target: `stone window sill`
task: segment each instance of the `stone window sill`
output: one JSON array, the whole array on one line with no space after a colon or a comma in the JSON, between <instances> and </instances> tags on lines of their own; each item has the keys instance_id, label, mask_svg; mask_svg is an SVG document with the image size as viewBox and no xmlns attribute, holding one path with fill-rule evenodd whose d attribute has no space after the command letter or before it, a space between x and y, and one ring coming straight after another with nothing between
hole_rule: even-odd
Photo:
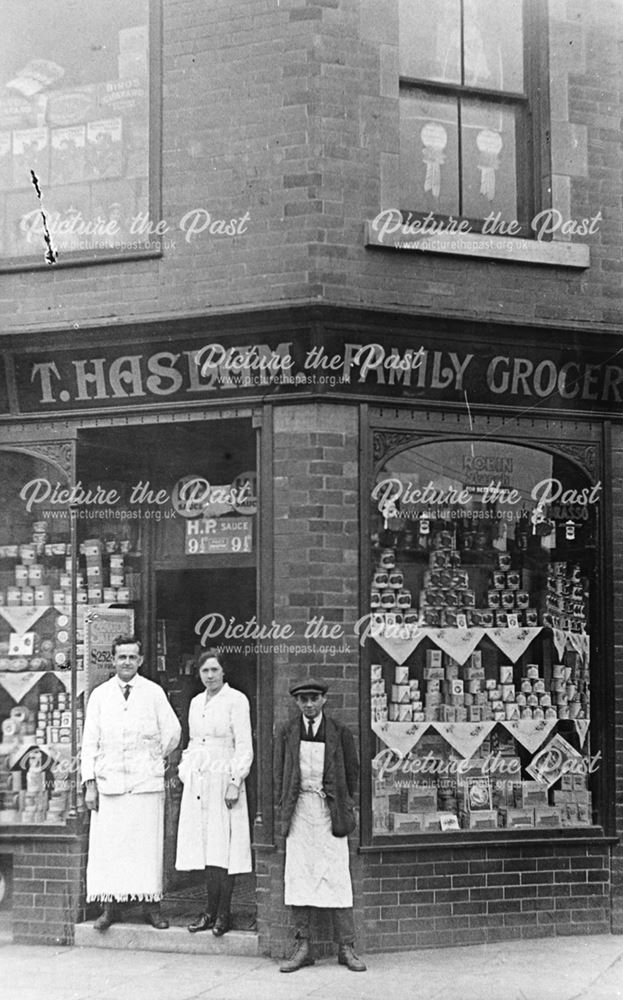
<instances>
[{"instance_id":1,"label":"stone window sill","mask_svg":"<svg viewBox=\"0 0 623 1000\"><path fill-rule=\"evenodd\" d=\"M429 236L411 236L398 233L386 234L381 240L371 221L366 221L365 246L405 252L415 252L457 256L488 260L493 260L581 269L590 267L590 247L586 244L557 241L542 241L534 239L500 236L476 233L464 233Z\"/></svg>"}]
</instances>

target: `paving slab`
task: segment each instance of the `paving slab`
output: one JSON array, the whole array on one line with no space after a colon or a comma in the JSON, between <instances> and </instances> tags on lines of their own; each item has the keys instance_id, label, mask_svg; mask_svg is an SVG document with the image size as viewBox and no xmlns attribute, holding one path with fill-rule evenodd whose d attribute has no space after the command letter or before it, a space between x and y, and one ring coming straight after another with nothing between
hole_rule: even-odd
<instances>
[{"instance_id":1,"label":"paving slab","mask_svg":"<svg viewBox=\"0 0 623 1000\"><path fill-rule=\"evenodd\" d=\"M291 974L280 974L277 962L261 956L153 951L130 949L79 947L70 948L0 944L0 1000L456 1000L623 1000L623 934L514 941L468 947L367 954L368 973L353 973L338 964L335 957L319 959L314 966ZM148 927L154 936L164 934Z\"/></svg>"}]
</instances>

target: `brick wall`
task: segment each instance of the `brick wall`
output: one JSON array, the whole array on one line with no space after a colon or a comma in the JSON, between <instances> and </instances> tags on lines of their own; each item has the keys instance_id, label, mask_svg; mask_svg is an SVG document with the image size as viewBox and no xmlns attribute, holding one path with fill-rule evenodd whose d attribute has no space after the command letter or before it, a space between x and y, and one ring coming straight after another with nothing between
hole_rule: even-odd
<instances>
[{"instance_id":1,"label":"brick wall","mask_svg":"<svg viewBox=\"0 0 623 1000\"><path fill-rule=\"evenodd\" d=\"M424 849L406 853L381 852L365 856L363 890L365 918L365 948L372 950L475 944L524 937L601 933L609 933L609 861L607 848L576 846L519 845L513 849L508 847Z\"/></svg>"},{"instance_id":2,"label":"brick wall","mask_svg":"<svg viewBox=\"0 0 623 1000\"><path fill-rule=\"evenodd\" d=\"M617 0L555 0L551 5L552 188L563 215L579 219L603 212L598 233L591 237L592 265L584 271L365 249L362 225L382 208L384 176L398 157L397 0L284 0L278 5L260 0L217 1L163 0L162 216L173 228L174 248L165 249L163 259L3 275L0 301L6 330L149 317L306 301L323 301L482 318L593 326L618 324L623 318L623 293L618 264L623 243L619 143L621 70L616 29L623 14ZM209 211L212 219L251 216L245 233L233 238L202 234L187 242L177 226L181 216L197 207Z\"/></svg>"},{"instance_id":3,"label":"brick wall","mask_svg":"<svg viewBox=\"0 0 623 1000\"><path fill-rule=\"evenodd\" d=\"M46 837L39 840L35 838L14 843L11 848L13 860L13 938L16 943L59 944L73 944L74 924L84 916L84 876L86 861L86 843L78 837L74 839L55 839Z\"/></svg>"},{"instance_id":4,"label":"brick wall","mask_svg":"<svg viewBox=\"0 0 623 1000\"><path fill-rule=\"evenodd\" d=\"M293 682L316 674L330 683L327 711L349 726L358 739L359 702L358 649L354 640L353 625L358 617L358 412L356 407L325 405L306 405L277 407L274 418L274 559L275 621L293 625L295 635L288 644L309 647L307 651L290 653L276 652L273 658L275 710L275 725L279 726L296 713L296 706L287 690ZM278 836L279 852L261 857L258 866L258 919L261 948L279 957L290 944L289 914L283 904L283 840ZM342 639L305 638L307 622L322 614L328 623L343 625L345 652L342 648ZM324 919L316 931L316 941L321 951L329 946L332 931ZM361 881L356 878L360 860L354 855L353 868L356 898Z\"/></svg>"}]
</instances>

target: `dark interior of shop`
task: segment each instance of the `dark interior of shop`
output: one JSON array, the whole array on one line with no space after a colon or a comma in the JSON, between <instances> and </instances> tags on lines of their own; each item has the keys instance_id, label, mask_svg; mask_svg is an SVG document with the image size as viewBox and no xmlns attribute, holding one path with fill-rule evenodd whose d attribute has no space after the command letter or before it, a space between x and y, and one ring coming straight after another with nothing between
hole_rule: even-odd
<instances>
[{"instance_id":1,"label":"dark interior of shop","mask_svg":"<svg viewBox=\"0 0 623 1000\"><path fill-rule=\"evenodd\" d=\"M144 643L145 661L142 673L163 685L183 725L182 748L188 741L187 719L189 702L201 689L196 670L197 658L204 649L227 644L225 625L247 623L256 612L256 573L255 536L251 552L194 553L188 551L188 518L179 513L176 488L179 481L194 477L211 487L231 484L239 475L255 471L256 459L255 435L248 420L219 421L84 430L79 437L77 479L84 485L116 489L121 499L118 506L132 516L122 519L86 520L80 530L82 538L102 533L104 540L129 539L128 562L137 578L134 599L136 631ZM174 868L176 823L181 789L171 790L165 840L165 880L167 887L167 911L180 924L193 914L203 889L202 873L177 873ZM250 702L254 731L256 714L256 654L242 644L225 656L227 683L244 692ZM254 875L239 877L232 907L236 926L248 928L255 918ZM250 821L255 815L255 766L247 781ZM209 512L222 517L233 512L225 505L212 504Z\"/></svg>"}]
</instances>

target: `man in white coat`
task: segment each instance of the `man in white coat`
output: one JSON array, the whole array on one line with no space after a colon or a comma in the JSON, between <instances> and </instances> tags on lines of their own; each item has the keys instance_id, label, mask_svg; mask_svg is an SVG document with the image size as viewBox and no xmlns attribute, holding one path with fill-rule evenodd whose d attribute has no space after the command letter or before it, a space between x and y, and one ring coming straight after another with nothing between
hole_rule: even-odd
<instances>
[{"instance_id":1,"label":"man in white coat","mask_svg":"<svg viewBox=\"0 0 623 1000\"><path fill-rule=\"evenodd\" d=\"M87 901L101 901L104 910L93 926L98 930L105 930L115 921L115 903L142 901L144 920L160 930L169 926L160 913L163 883L164 791L165 758L178 746L181 734L180 724L161 687L137 674L143 662L140 642L133 636L120 636L113 642L112 651L116 676L94 689L87 704L82 747L82 779L85 786L85 803L91 814L87 876Z\"/></svg>"}]
</instances>

